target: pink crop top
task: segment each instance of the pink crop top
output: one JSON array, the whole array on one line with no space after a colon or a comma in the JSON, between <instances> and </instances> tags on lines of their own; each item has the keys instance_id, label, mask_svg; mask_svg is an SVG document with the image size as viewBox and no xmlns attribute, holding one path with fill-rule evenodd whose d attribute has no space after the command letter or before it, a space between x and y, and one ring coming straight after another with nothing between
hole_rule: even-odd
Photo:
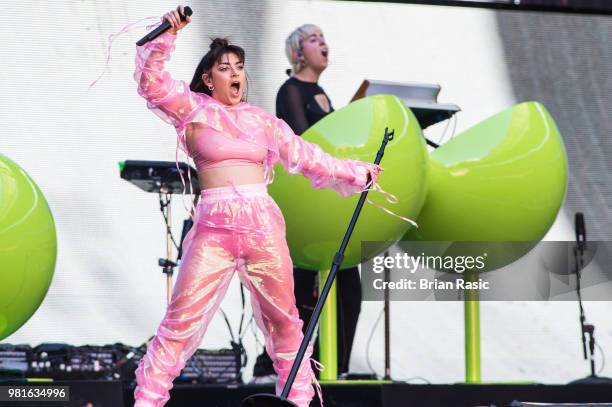
<instances>
[{"instance_id":1,"label":"pink crop top","mask_svg":"<svg viewBox=\"0 0 612 407\"><path fill-rule=\"evenodd\" d=\"M196 131L189 145L189 152L199 170L203 170L213 168L230 166L253 165L263 165L266 159L267 153L267 149L260 145L242 140L238 138L234 139L229 138L215 131Z\"/></svg>"},{"instance_id":2,"label":"pink crop top","mask_svg":"<svg viewBox=\"0 0 612 407\"><path fill-rule=\"evenodd\" d=\"M178 139L177 147L191 156L199 170L232 165L264 164L266 183L272 182L274 164L279 161L290 174L300 173L309 179L314 188L331 188L344 197L366 189L368 173L375 184L381 170L379 166L357 160L335 158L321 149L317 144L311 143L296 135L285 122L257 107L244 102L227 107L208 95L191 91L186 82L174 80L164 69L164 64L170 57L177 36L167 32L143 46L137 47L135 79L138 84L138 93L147 100L147 106L161 118L176 128ZM186 136L187 126L193 123L189 137L191 149L187 149Z\"/></svg>"}]
</instances>

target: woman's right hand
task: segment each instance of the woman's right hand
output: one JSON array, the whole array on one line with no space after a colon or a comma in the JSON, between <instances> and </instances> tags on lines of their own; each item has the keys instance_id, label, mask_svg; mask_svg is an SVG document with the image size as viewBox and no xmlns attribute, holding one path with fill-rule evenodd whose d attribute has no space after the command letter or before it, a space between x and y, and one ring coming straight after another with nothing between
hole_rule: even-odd
<instances>
[{"instance_id":1,"label":"woman's right hand","mask_svg":"<svg viewBox=\"0 0 612 407\"><path fill-rule=\"evenodd\" d=\"M169 11L168 13L164 14L163 18L168 21L171 26L168 31L176 35L176 33L187 25L191 22L191 17L184 14L184 5L179 5L176 10ZM181 20L181 16L185 16L185 18L185 20Z\"/></svg>"}]
</instances>

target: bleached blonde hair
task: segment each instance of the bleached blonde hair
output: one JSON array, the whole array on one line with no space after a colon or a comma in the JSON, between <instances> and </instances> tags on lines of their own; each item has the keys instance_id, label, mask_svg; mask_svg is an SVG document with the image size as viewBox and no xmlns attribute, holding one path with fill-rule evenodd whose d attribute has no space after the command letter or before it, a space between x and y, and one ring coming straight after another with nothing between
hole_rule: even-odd
<instances>
[{"instance_id":1,"label":"bleached blonde hair","mask_svg":"<svg viewBox=\"0 0 612 407\"><path fill-rule=\"evenodd\" d=\"M303 51L303 40L313 33L322 31L319 27L313 24L304 24L290 33L285 42L285 52L292 69L293 74L300 72L304 67L303 61L298 58L298 53Z\"/></svg>"}]
</instances>

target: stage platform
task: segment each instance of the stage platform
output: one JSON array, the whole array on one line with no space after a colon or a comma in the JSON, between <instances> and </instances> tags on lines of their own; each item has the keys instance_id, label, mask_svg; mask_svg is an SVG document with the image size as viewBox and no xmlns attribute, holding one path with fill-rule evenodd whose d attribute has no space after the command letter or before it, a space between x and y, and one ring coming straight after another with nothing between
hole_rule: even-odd
<instances>
[{"instance_id":1,"label":"stage platform","mask_svg":"<svg viewBox=\"0 0 612 407\"><path fill-rule=\"evenodd\" d=\"M420 384L408 384L403 382L379 383L361 383L322 384L325 407L471 407L480 406L513 407L530 406L518 402L533 402L548 403L555 406L565 403L572 405L607 406L612 407L612 384L550 385L526 384L436 384L432 385ZM23 386L70 386L70 402L14 402L0 401L2 407L20 406L25 407L57 406L68 407L133 407L133 389L124 386L121 382L107 381L58 381L45 383L0 382L0 386L18 385ZM172 398L165 407L240 407L242 399L248 395L263 392L272 393L274 389L272 385L219 385L179 384L171 391ZM311 402L311 407L321 406L316 398Z\"/></svg>"},{"instance_id":2,"label":"stage platform","mask_svg":"<svg viewBox=\"0 0 612 407\"><path fill-rule=\"evenodd\" d=\"M509 406L513 401L555 403L608 403L612 407L612 385L548 385L526 384L503 384L469 385L465 384L445 385L408 384L404 382L394 382L386 384L322 384L325 407L440 407ZM239 407L242 399L250 394L275 391L271 385L214 386L208 385L179 385L172 391L172 398L167 407ZM311 403L311 407L320 406L317 398ZM126 394L125 400L131 400L131 394Z\"/></svg>"}]
</instances>

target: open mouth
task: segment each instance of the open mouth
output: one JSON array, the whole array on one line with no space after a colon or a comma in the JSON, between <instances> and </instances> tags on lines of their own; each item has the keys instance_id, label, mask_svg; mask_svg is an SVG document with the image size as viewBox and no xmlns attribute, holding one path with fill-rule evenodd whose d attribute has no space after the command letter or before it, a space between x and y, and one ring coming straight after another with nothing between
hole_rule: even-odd
<instances>
[{"instance_id":1,"label":"open mouth","mask_svg":"<svg viewBox=\"0 0 612 407\"><path fill-rule=\"evenodd\" d=\"M237 96L240 94L240 89L241 85L239 81L233 81L230 85L230 87L232 95Z\"/></svg>"},{"instance_id":2,"label":"open mouth","mask_svg":"<svg viewBox=\"0 0 612 407\"><path fill-rule=\"evenodd\" d=\"M322 52L323 57L327 58L328 56L328 51L327 49L323 49L321 52Z\"/></svg>"}]
</instances>

